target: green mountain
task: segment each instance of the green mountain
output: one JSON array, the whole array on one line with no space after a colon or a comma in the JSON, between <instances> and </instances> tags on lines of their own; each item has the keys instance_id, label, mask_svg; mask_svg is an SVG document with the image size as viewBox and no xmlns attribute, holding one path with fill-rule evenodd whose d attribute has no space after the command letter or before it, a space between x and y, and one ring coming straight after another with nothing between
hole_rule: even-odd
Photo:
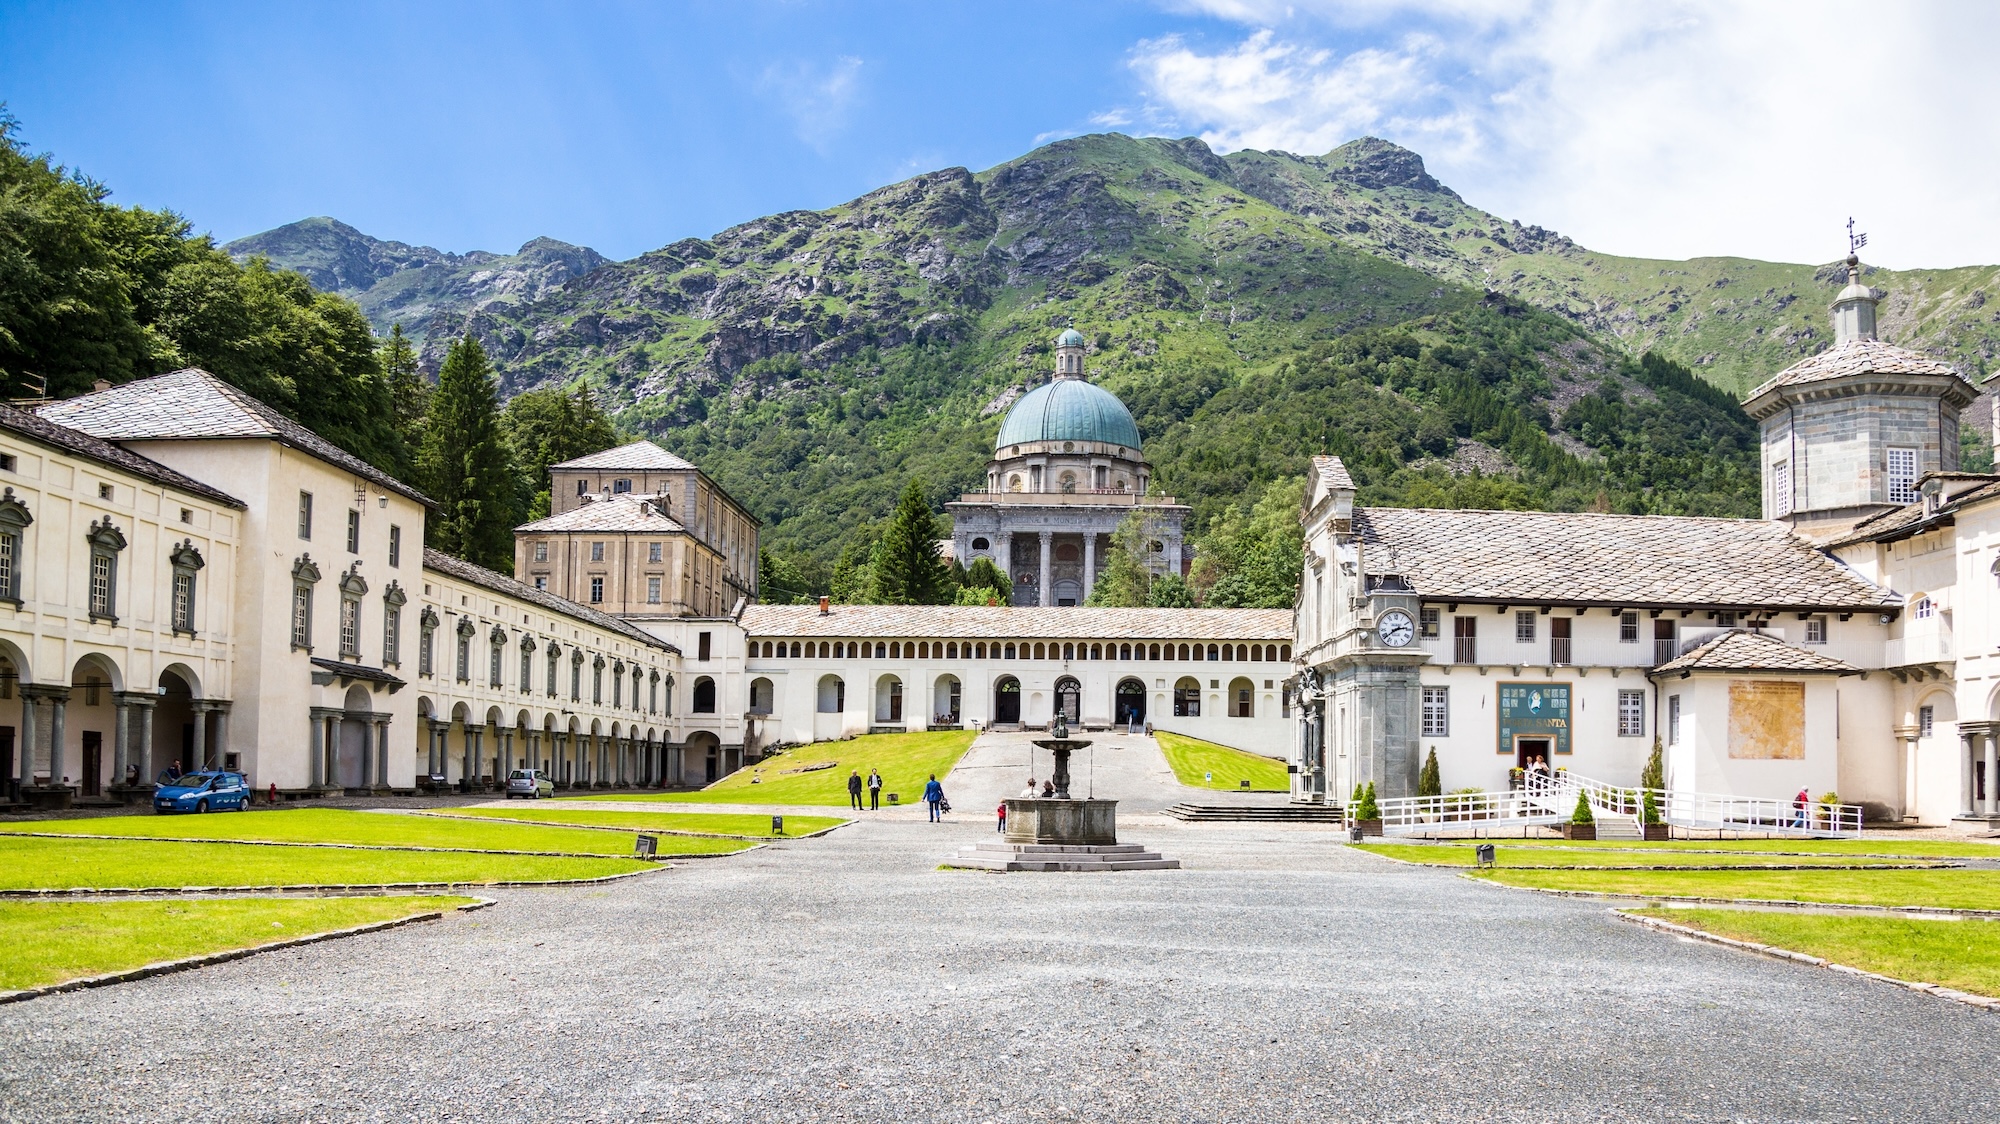
<instances>
[{"instance_id":1,"label":"green mountain","mask_svg":"<svg viewBox=\"0 0 2000 1124\"><path fill-rule=\"evenodd\" d=\"M767 543L824 565L890 509L903 477L922 474L936 502L977 481L1004 406L1050 368L1049 337L1073 323L1092 340L1089 373L1132 405L1162 484L1195 503L1203 522L1255 497L1323 448L1348 453L1374 501L1754 513L1754 435L1730 397L1830 341L1825 309L1840 279L1835 268L1722 259L1670 262L1609 257L1473 208L1428 174L1416 153L1366 138L1318 158L1255 151L1218 156L1199 141L1105 135L1064 140L978 174L954 168L919 176L823 211L788 211L529 289L472 291L473 270L425 250L355 239L327 220L312 238L259 236L239 244L356 297L379 326L420 305L432 352L461 331L479 336L511 392L586 379L634 426L705 465L767 520ZM1870 274L1890 295L1883 322L1890 337L1983 370L2000 325L1980 312L1994 267Z\"/></svg>"}]
</instances>

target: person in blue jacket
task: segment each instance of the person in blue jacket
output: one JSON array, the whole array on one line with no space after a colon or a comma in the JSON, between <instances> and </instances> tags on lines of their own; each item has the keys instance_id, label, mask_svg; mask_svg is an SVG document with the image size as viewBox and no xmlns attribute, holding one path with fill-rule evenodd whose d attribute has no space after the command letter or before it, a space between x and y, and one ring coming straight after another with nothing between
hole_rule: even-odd
<instances>
[{"instance_id":1,"label":"person in blue jacket","mask_svg":"<svg viewBox=\"0 0 2000 1124\"><path fill-rule=\"evenodd\" d=\"M929 778L923 792L923 798L928 806L930 822L941 822L941 810L944 805L944 796L941 785L933 772Z\"/></svg>"}]
</instances>

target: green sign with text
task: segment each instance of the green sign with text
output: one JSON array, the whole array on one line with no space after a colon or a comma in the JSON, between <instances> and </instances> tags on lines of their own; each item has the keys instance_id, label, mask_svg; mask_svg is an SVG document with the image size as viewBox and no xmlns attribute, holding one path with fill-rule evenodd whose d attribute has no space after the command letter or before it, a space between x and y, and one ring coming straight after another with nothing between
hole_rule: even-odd
<instances>
[{"instance_id":1,"label":"green sign with text","mask_svg":"<svg viewBox=\"0 0 2000 1124\"><path fill-rule=\"evenodd\" d=\"M1571 753L1570 730L1571 686L1563 683L1500 683L1499 688L1499 723L1497 753L1515 754L1517 737L1550 737L1555 754Z\"/></svg>"}]
</instances>

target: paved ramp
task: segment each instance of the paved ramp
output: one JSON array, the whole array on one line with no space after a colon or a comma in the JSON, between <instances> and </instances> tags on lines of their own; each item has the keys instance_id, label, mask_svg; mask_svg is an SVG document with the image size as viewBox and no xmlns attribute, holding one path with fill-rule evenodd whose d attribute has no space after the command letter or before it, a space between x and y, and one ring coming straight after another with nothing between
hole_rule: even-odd
<instances>
[{"instance_id":1,"label":"paved ramp","mask_svg":"<svg viewBox=\"0 0 2000 1124\"><path fill-rule=\"evenodd\" d=\"M1071 796L1119 800L1121 814L1155 814L1186 796L1155 742L1148 736L1106 732L1075 735L1093 744L1071 756ZM958 811L992 811L1003 799L1020 795L1030 775L1039 784L1053 774L1052 754L1032 744L1035 738L1048 738L1046 733L1027 732L987 733L982 734L944 781L946 794Z\"/></svg>"}]
</instances>

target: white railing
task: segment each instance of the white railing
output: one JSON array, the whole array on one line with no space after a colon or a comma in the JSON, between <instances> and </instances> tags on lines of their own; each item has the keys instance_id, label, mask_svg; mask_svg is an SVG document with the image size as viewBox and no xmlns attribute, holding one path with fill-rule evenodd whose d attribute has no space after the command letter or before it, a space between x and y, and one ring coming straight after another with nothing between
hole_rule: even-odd
<instances>
[{"instance_id":1,"label":"white railing","mask_svg":"<svg viewBox=\"0 0 2000 1124\"><path fill-rule=\"evenodd\" d=\"M1643 838L1647 789L1613 786L1568 772L1547 773L1525 773L1522 787L1513 790L1380 799L1377 803L1385 836L1420 834L1447 829L1476 829L1557 824L1570 821L1581 793L1596 820L1617 837ZM1802 808L1787 800L1659 790L1650 790L1660 822L1685 828L1808 837L1858 838L1862 830L1862 809L1856 805L1826 805L1811 801ZM1345 810L1349 826L1356 823L1352 801Z\"/></svg>"}]
</instances>

